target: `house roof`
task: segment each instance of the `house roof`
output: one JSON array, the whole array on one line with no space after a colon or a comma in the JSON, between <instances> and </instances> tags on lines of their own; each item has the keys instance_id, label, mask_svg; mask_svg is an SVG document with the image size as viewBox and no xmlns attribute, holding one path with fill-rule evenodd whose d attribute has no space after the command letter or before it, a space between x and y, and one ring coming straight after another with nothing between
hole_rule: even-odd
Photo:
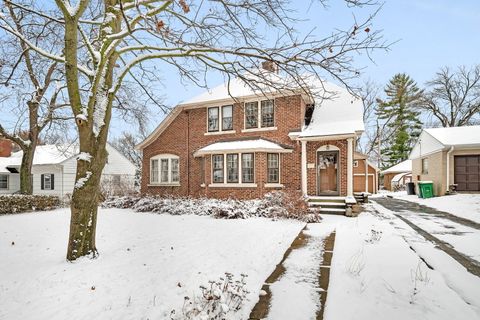
<instances>
[{"instance_id":1,"label":"house roof","mask_svg":"<svg viewBox=\"0 0 480 320\"><path fill-rule=\"evenodd\" d=\"M395 165L381 172L384 174L388 173L392 173L411 172L412 170L412 160L408 159Z\"/></svg>"},{"instance_id":2,"label":"house roof","mask_svg":"<svg viewBox=\"0 0 480 320\"><path fill-rule=\"evenodd\" d=\"M362 100L350 94L347 90L329 82L314 81L312 85L312 92L316 93L315 103L315 107L310 124L302 130L299 136L301 138L336 135L353 134L364 131L363 112L363 105Z\"/></svg>"},{"instance_id":3,"label":"house roof","mask_svg":"<svg viewBox=\"0 0 480 320\"><path fill-rule=\"evenodd\" d=\"M446 128L437 128L425 129L423 130L429 134L445 146L476 145L480 145L480 125L475 126L450 127Z\"/></svg>"},{"instance_id":4,"label":"house roof","mask_svg":"<svg viewBox=\"0 0 480 320\"><path fill-rule=\"evenodd\" d=\"M242 139L244 140L226 141L213 143L204 147L200 149L195 152L194 156L198 157L199 156L210 154L220 153L232 151L239 152L266 152L283 153L287 153L292 152L292 149L284 147L274 142L268 140L262 139Z\"/></svg>"},{"instance_id":5,"label":"house roof","mask_svg":"<svg viewBox=\"0 0 480 320\"><path fill-rule=\"evenodd\" d=\"M299 133L299 138L353 134L364 131L363 114L363 105L360 99L356 98L345 89L331 83L306 75L303 80L310 90L315 102L315 107L310 124ZM290 95L295 92L304 94L299 85L295 80L273 73L268 73L279 86L275 88L263 86L255 90L246 84L242 79L236 78L219 85L176 106L150 135L136 147L141 150L148 145L162 133L183 109L216 103L231 103L234 98L263 97L265 94Z\"/></svg>"}]
</instances>

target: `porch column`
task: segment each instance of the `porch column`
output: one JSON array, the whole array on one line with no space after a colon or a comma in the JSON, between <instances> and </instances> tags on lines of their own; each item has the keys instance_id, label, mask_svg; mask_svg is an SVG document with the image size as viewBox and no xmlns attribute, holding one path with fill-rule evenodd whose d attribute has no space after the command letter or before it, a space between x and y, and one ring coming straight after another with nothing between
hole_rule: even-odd
<instances>
[{"instance_id":1,"label":"porch column","mask_svg":"<svg viewBox=\"0 0 480 320\"><path fill-rule=\"evenodd\" d=\"M364 160L365 164L365 192L368 193L369 191L369 170L368 166L367 159ZM373 193L373 190L372 191Z\"/></svg>"},{"instance_id":2,"label":"porch column","mask_svg":"<svg viewBox=\"0 0 480 320\"><path fill-rule=\"evenodd\" d=\"M348 138L347 141L347 196L351 196L353 197L353 147L353 138Z\"/></svg>"},{"instance_id":3,"label":"porch column","mask_svg":"<svg viewBox=\"0 0 480 320\"><path fill-rule=\"evenodd\" d=\"M302 140L301 143L301 186L302 194L306 196L307 194L307 162L306 145L307 141Z\"/></svg>"}]
</instances>

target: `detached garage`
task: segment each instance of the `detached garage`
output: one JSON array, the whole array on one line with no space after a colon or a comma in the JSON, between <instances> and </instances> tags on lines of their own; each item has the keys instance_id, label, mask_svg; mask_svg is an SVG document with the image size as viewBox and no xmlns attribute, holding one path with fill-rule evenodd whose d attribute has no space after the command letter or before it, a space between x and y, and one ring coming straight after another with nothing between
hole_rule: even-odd
<instances>
[{"instance_id":1,"label":"detached garage","mask_svg":"<svg viewBox=\"0 0 480 320\"><path fill-rule=\"evenodd\" d=\"M444 195L454 188L460 192L480 192L480 126L465 126L459 127L424 129L411 152L410 159L412 159L412 176L414 182L425 180L433 181L434 185L434 192L436 196Z\"/></svg>"},{"instance_id":2,"label":"detached garage","mask_svg":"<svg viewBox=\"0 0 480 320\"><path fill-rule=\"evenodd\" d=\"M353 186L353 191L358 193L363 192L374 194L378 193L378 174L379 170L374 164L369 161L367 156L358 152L354 152L354 160L353 169L354 173Z\"/></svg>"}]
</instances>

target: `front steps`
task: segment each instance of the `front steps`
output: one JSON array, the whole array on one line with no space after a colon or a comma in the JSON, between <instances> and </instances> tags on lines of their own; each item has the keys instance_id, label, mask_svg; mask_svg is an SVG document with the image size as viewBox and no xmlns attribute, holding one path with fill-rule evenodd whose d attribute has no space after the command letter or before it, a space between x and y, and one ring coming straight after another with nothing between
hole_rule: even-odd
<instances>
[{"instance_id":1,"label":"front steps","mask_svg":"<svg viewBox=\"0 0 480 320\"><path fill-rule=\"evenodd\" d=\"M311 211L319 212L323 214L327 214L346 215L346 207L347 209L346 201L346 197L336 196L309 196L308 199L308 205Z\"/></svg>"}]
</instances>

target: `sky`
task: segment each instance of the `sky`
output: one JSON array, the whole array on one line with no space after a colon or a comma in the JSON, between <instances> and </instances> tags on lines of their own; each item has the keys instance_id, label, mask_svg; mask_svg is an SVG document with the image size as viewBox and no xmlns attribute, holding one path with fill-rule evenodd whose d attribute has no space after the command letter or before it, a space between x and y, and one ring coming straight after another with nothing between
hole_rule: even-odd
<instances>
[{"instance_id":1,"label":"sky","mask_svg":"<svg viewBox=\"0 0 480 320\"><path fill-rule=\"evenodd\" d=\"M422 87L441 67L447 66L453 68L463 65L468 67L480 63L480 0L386 0L373 21L372 29L381 29L385 40L392 43L388 52L378 51L373 54L373 62L363 56L358 56L355 62L358 66L366 67L358 80L359 84L369 79L383 86L395 73L404 72L408 74ZM300 32L307 32L314 28L318 34L330 33L334 28L350 26L354 15L358 19L364 18L372 12L372 7L358 8L348 8L341 0L331 0L326 9L316 4L309 6L307 1L293 1L294 6L305 2L304 7L295 7L296 15L307 20L297 26ZM194 96L205 90L188 84L182 84L174 74L164 75L165 83L157 89L165 92L166 103L173 106ZM212 87L221 83L223 78L219 74L211 73L208 78L209 86ZM157 112L152 118L149 130L153 130L164 117L163 113ZM120 123L112 125L112 135L118 134L124 127Z\"/></svg>"},{"instance_id":2,"label":"sky","mask_svg":"<svg viewBox=\"0 0 480 320\"><path fill-rule=\"evenodd\" d=\"M382 87L395 73L404 72L410 75L420 86L433 77L436 71L445 66L453 68L462 65L469 67L480 63L480 0L384 0L383 5L372 22L371 30L381 30L385 41L393 43L388 52L378 50L372 54L373 62L365 56L356 56L355 65L365 68L355 84L360 84L370 79ZM343 0L329 0L327 9L319 4L318 0L291 0L291 9L295 10L295 16L304 20L295 26L300 33L306 33L314 29L314 34L321 36L331 33L335 28L346 28L352 25L354 16L359 20L368 16L375 9L369 6L362 8L348 8ZM174 70L158 65L158 70L163 71L161 77L165 80L155 88L157 96L165 96L165 103L172 107L181 102L201 93L205 90L188 83L182 83ZM115 137L125 130L136 130L118 119L113 120L111 126L110 136ZM153 110L148 132L152 131L166 115L162 112ZM224 81L220 74L212 72L208 76L208 87L213 87ZM0 114L0 120L9 116ZM9 123L15 123L11 117Z\"/></svg>"}]
</instances>

